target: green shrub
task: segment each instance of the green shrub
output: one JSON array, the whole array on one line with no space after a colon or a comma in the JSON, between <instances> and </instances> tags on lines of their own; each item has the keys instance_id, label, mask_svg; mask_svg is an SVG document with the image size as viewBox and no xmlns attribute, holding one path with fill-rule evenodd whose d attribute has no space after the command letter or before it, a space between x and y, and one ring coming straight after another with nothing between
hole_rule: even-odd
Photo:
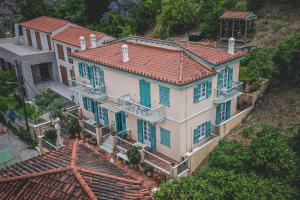
<instances>
[{"instance_id":1,"label":"green shrub","mask_svg":"<svg viewBox=\"0 0 300 200\"><path fill-rule=\"evenodd\" d=\"M55 130L51 129L47 130L44 134L44 139L45 139L51 143L56 146L57 135Z\"/></svg>"},{"instance_id":2,"label":"green shrub","mask_svg":"<svg viewBox=\"0 0 300 200\"><path fill-rule=\"evenodd\" d=\"M141 157L140 152L139 152L137 147L136 146L132 146L127 152L128 159L130 160L130 163L134 165L139 164L139 163L141 159Z\"/></svg>"},{"instance_id":3,"label":"green shrub","mask_svg":"<svg viewBox=\"0 0 300 200\"><path fill-rule=\"evenodd\" d=\"M215 148L209 156L208 159L208 165L211 167L228 170L233 170L237 172L240 172L247 171L248 168L249 156L246 151L241 144L236 141L221 141L219 145Z\"/></svg>"},{"instance_id":4,"label":"green shrub","mask_svg":"<svg viewBox=\"0 0 300 200\"><path fill-rule=\"evenodd\" d=\"M82 130L82 128L79 123L78 119L74 117L71 117L70 121L69 122L69 128L70 134L74 136L75 134L79 134Z\"/></svg>"},{"instance_id":5,"label":"green shrub","mask_svg":"<svg viewBox=\"0 0 300 200\"><path fill-rule=\"evenodd\" d=\"M253 126L249 126L245 128L244 129L242 133L242 136L245 138L249 138L254 134L254 130Z\"/></svg>"},{"instance_id":6,"label":"green shrub","mask_svg":"<svg viewBox=\"0 0 300 200\"><path fill-rule=\"evenodd\" d=\"M268 125L263 125L261 131L257 133L257 137L252 141L249 147L250 158L251 166L258 174L269 176L288 178L294 173L295 167L295 156L293 152L288 145L286 139L282 135L278 129L272 126Z\"/></svg>"}]
</instances>

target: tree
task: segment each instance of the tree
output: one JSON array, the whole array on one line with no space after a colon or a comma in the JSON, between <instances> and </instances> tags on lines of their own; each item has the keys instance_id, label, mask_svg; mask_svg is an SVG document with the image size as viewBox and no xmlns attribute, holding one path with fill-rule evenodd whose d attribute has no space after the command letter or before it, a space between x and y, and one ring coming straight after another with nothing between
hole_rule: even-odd
<instances>
[{"instance_id":1,"label":"tree","mask_svg":"<svg viewBox=\"0 0 300 200\"><path fill-rule=\"evenodd\" d=\"M275 50L274 62L278 67L278 75L281 80L289 81L296 84L300 82L300 34L293 34L295 35L290 35L280 40L277 44Z\"/></svg>"},{"instance_id":2,"label":"tree","mask_svg":"<svg viewBox=\"0 0 300 200\"><path fill-rule=\"evenodd\" d=\"M258 174L265 176L286 178L289 179L294 174L295 170L295 156L294 154L288 145L286 139L282 135L278 129L270 125L262 125L261 131L257 133L257 137L253 139L249 147L250 158L251 166Z\"/></svg>"},{"instance_id":3,"label":"tree","mask_svg":"<svg viewBox=\"0 0 300 200\"><path fill-rule=\"evenodd\" d=\"M162 8L161 13L157 16L157 20L159 24L160 27L158 31L159 31L161 37L166 37L173 34L181 34L189 30L197 25L196 8L187 0L167 0L162 2Z\"/></svg>"},{"instance_id":4,"label":"tree","mask_svg":"<svg viewBox=\"0 0 300 200\"><path fill-rule=\"evenodd\" d=\"M85 0L86 11L87 21L89 23L99 23L101 18L101 17L107 9L108 6L110 2L110 0Z\"/></svg>"},{"instance_id":5,"label":"tree","mask_svg":"<svg viewBox=\"0 0 300 200\"><path fill-rule=\"evenodd\" d=\"M70 134L74 136L75 134L79 134L82 130L82 128L79 123L78 119L74 117L71 117L70 121L69 122L69 128Z\"/></svg>"},{"instance_id":6,"label":"tree","mask_svg":"<svg viewBox=\"0 0 300 200\"><path fill-rule=\"evenodd\" d=\"M6 36L5 30L2 28L0 28L0 38L5 38Z\"/></svg>"},{"instance_id":7,"label":"tree","mask_svg":"<svg viewBox=\"0 0 300 200\"><path fill-rule=\"evenodd\" d=\"M51 6L46 5L44 1L42 0L22 0L21 3L20 8L20 12L22 17L21 21L25 21L28 20L41 16L50 16L53 14L54 10Z\"/></svg>"},{"instance_id":8,"label":"tree","mask_svg":"<svg viewBox=\"0 0 300 200\"><path fill-rule=\"evenodd\" d=\"M16 77L10 72L5 70L1 70L0 68L0 112L4 112L8 109L15 106L17 102L16 103L16 99L14 93L17 87L17 85L15 84L8 84L8 82L14 82L16 81Z\"/></svg>"},{"instance_id":9,"label":"tree","mask_svg":"<svg viewBox=\"0 0 300 200\"><path fill-rule=\"evenodd\" d=\"M63 18L71 21L72 22L77 23L83 25L85 25L87 20L86 13L86 9L85 0L60 0L57 5L55 11L55 16L59 18Z\"/></svg>"},{"instance_id":10,"label":"tree","mask_svg":"<svg viewBox=\"0 0 300 200\"><path fill-rule=\"evenodd\" d=\"M128 151L127 153L128 159L129 159L131 164L135 165L139 164L140 160L141 160L141 156L139 151L137 147L136 146L132 146Z\"/></svg>"},{"instance_id":11,"label":"tree","mask_svg":"<svg viewBox=\"0 0 300 200\"><path fill-rule=\"evenodd\" d=\"M247 152L241 144L236 141L222 141L214 151L209 155L208 162L209 166L221 169L229 170L233 170L237 172L244 172L248 170L249 156Z\"/></svg>"}]
</instances>

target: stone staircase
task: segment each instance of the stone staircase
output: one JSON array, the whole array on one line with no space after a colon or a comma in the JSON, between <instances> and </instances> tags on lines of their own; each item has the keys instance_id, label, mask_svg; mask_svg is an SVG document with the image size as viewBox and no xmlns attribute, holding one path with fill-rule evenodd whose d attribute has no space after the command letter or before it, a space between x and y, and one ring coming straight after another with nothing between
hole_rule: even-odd
<instances>
[{"instance_id":1,"label":"stone staircase","mask_svg":"<svg viewBox=\"0 0 300 200\"><path fill-rule=\"evenodd\" d=\"M100 149L110 154L112 154L114 149L113 143L113 139L112 135L110 135L106 137L103 141L99 147Z\"/></svg>"}]
</instances>

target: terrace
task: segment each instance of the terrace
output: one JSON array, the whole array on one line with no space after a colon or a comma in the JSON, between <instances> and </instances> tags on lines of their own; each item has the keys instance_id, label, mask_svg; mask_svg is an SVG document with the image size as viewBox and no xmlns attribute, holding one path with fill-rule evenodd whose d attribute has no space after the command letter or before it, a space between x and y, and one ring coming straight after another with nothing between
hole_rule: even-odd
<instances>
[{"instance_id":1,"label":"terrace","mask_svg":"<svg viewBox=\"0 0 300 200\"><path fill-rule=\"evenodd\" d=\"M234 82L236 81L232 82L232 87L227 89L215 89L214 92L214 99L215 103L220 104L220 103L224 103L242 94L243 88L243 82L237 81L239 82Z\"/></svg>"}]
</instances>

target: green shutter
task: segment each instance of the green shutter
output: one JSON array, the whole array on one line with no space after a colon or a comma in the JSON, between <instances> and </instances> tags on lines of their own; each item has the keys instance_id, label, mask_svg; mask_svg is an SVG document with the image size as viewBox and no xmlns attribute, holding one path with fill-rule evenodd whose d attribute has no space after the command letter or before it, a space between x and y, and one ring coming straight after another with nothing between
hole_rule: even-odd
<instances>
[{"instance_id":1,"label":"green shutter","mask_svg":"<svg viewBox=\"0 0 300 200\"><path fill-rule=\"evenodd\" d=\"M109 125L108 114L108 110L106 108L102 108L103 111L104 123L105 126Z\"/></svg>"},{"instance_id":2,"label":"green shutter","mask_svg":"<svg viewBox=\"0 0 300 200\"><path fill-rule=\"evenodd\" d=\"M152 124L150 125L151 133L150 139L151 143L151 147L152 151L156 151L156 129L155 125Z\"/></svg>"},{"instance_id":3,"label":"green shutter","mask_svg":"<svg viewBox=\"0 0 300 200\"><path fill-rule=\"evenodd\" d=\"M170 142L170 131L167 130L163 128L160 128L161 138L161 144L162 144L168 147L171 147Z\"/></svg>"},{"instance_id":4,"label":"green shutter","mask_svg":"<svg viewBox=\"0 0 300 200\"><path fill-rule=\"evenodd\" d=\"M84 109L87 110L88 109L87 102L87 98L85 97L83 97L83 101Z\"/></svg>"},{"instance_id":5,"label":"green shutter","mask_svg":"<svg viewBox=\"0 0 300 200\"><path fill-rule=\"evenodd\" d=\"M221 115L220 117L221 113L221 104L218 104L216 108L216 125L219 125L221 120Z\"/></svg>"},{"instance_id":6,"label":"green shutter","mask_svg":"<svg viewBox=\"0 0 300 200\"><path fill-rule=\"evenodd\" d=\"M139 119L137 121L138 137L138 142L143 143L143 121Z\"/></svg>"},{"instance_id":7,"label":"green shutter","mask_svg":"<svg viewBox=\"0 0 300 200\"><path fill-rule=\"evenodd\" d=\"M94 101L93 104L94 117L96 122L99 123L100 122L99 117L98 102L96 101Z\"/></svg>"},{"instance_id":8,"label":"green shutter","mask_svg":"<svg viewBox=\"0 0 300 200\"><path fill-rule=\"evenodd\" d=\"M168 88L162 87L164 86L159 86L160 103L162 105L166 105L167 107L170 103L170 89Z\"/></svg>"},{"instance_id":9,"label":"green shutter","mask_svg":"<svg viewBox=\"0 0 300 200\"><path fill-rule=\"evenodd\" d=\"M230 118L231 114L231 100L227 102L226 103L226 120Z\"/></svg>"},{"instance_id":10,"label":"green shutter","mask_svg":"<svg viewBox=\"0 0 300 200\"><path fill-rule=\"evenodd\" d=\"M198 129L199 128L197 128L193 130L193 144L195 144L199 142L197 137Z\"/></svg>"},{"instance_id":11,"label":"green shutter","mask_svg":"<svg viewBox=\"0 0 300 200\"><path fill-rule=\"evenodd\" d=\"M94 67L92 66L88 66L88 77L90 81L90 86L91 84L94 88L95 87L94 72Z\"/></svg>"},{"instance_id":12,"label":"green shutter","mask_svg":"<svg viewBox=\"0 0 300 200\"><path fill-rule=\"evenodd\" d=\"M228 89L232 87L233 73L233 69L232 68L228 68L228 82L227 87Z\"/></svg>"},{"instance_id":13,"label":"green shutter","mask_svg":"<svg viewBox=\"0 0 300 200\"><path fill-rule=\"evenodd\" d=\"M123 110L121 113L122 126L122 130L126 130L126 114Z\"/></svg>"},{"instance_id":14,"label":"green shutter","mask_svg":"<svg viewBox=\"0 0 300 200\"><path fill-rule=\"evenodd\" d=\"M78 63L79 71L80 76L83 77L83 64L82 63Z\"/></svg>"},{"instance_id":15,"label":"green shutter","mask_svg":"<svg viewBox=\"0 0 300 200\"><path fill-rule=\"evenodd\" d=\"M151 104L150 83L147 82L143 80L141 80L139 81L140 91L140 101L141 105L145 106L146 107L151 108Z\"/></svg>"},{"instance_id":16,"label":"green shutter","mask_svg":"<svg viewBox=\"0 0 300 200\"><path fill-rule=\"evenodd\" d=\"M207 121L209 122L206 122L206 137L210 135L211 131L211 127L212 127L211 121Z\"/></svg>"},{"instance_id":17,"label":"green shutter","mask_svg":"<svg viewBox=\"0 0 300 200\"><path fill-rule=\"evenodd\" d=\"M198 85L194 87L194 103L198 103L199 101L200 95L199 90L199 86Z\"/></svg>"},{"instance_id":18,"label":"green shutter","mask_svg":"<svg viewBox=\"0 0 300 200\"><path fill-rule=\"evenodd\" d=\"M206 92L206 98L207 98L211 96L212 86L212 81L208 81L206 87L207 87Z\"/></svg>"}]
</instances>

